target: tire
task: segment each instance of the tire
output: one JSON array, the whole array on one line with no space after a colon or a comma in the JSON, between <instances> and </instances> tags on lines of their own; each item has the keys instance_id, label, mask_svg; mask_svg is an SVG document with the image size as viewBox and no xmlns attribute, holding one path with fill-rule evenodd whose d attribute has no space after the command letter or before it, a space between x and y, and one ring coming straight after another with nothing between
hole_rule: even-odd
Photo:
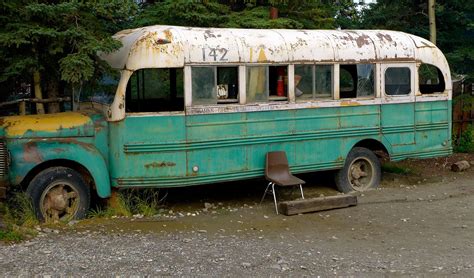
<instances>
[{"instance_id":1,"label":"tire","mask_svg":"<svg viewBox=\"0 0 474 278\"><path fill-rule=\"evenodd\" d=\"M344 193L347 193L355 191L364 191L376 188L379 186L381 179L381 165L379 160L375 154L368 149L360 147L354 147L347 156L343 168L339 170L336 176L336 183L338 190Z\"/></svg>"},{"instance_id":2,"label":"tire","mask_svg":"<svg viewBox=\"0 0 474 278\"><path fill-rule=\"evenodd\" d=\"M90 189L80 174L76 171L72 169L64 167L53 167L42 171L32 179L27 189L27 193L31 199L34 210L37 217L40 221L50 222L63 221L68 221L74 219L81 219L85 217L90 205Z\"/></svg>"}]
</instances>

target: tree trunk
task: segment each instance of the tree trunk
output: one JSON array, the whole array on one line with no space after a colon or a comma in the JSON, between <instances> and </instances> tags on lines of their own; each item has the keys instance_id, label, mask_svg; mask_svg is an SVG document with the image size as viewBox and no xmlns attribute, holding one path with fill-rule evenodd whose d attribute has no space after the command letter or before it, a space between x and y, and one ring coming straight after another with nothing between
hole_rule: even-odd
<instances>
[{"instance_id":1,"label":"tree trunk","mask_svg":"<svg viewBox=\"0 0 474 278\"><path fill-rule=\"evenodd\" d=\"M273 20L278 18L278 8L274 7L270 7L270 19L272 19Z\"/></svg>"},{"instance_id":2,"label":"tree trunk","mask_svg":"<svg viewBox=\"0 0 474 278\"><path fill-rule=\"evenodd\" d=\"M57 81L58 80L51 79L48 83L48 90L47 95L48 93L48 98L58 98L59 96L59 85ZM60 106L59 102L53 102L48 104L48 113L56 113L60 112Z\"/></svg>"},{"instance_id":3,"label":"tree trunk","mask_svg":"<svg viewBox=\"0 0 474 278\"><path fill-rule=\"evenodd\" d=\"M436 44L436 30L435 11L435 0L430 0L428 1L429 21L430 37L430 41L434 44Z\"/></svg>"},{"instance_id":4,"label":"tree trunk","mask_svg":"<svg viewBox=\"0 0 474 278\"><path fill-rule=\"evenodd\" d=\"M40 72L37 70L35 70L33 74L34 84L34 88L35 98L42 99L41 83L41 79ZM37 114L43 114L45 113L44 106L42 103L37 103L36 106L36 110Z\"/></svg>"}]
</instances>

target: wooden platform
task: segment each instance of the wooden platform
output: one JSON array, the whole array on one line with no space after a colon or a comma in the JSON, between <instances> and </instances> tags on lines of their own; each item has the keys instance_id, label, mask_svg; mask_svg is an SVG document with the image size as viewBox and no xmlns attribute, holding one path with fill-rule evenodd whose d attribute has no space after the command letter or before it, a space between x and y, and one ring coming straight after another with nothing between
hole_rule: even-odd
<instances>
[{"instance_id":1,"label":"wooden platform","mask_svg":"<svg viewBox=\"0 0 474 278\"><path fill-rule=\"evenodd\" d=\"M334 209L339 208L343 208L357 205L357 196L351 195L339 195L335 196L332 196L291 201L279 202L279 212L289 216L289 215L293 215L312 212Z\"/></svg>"}]
</instances>

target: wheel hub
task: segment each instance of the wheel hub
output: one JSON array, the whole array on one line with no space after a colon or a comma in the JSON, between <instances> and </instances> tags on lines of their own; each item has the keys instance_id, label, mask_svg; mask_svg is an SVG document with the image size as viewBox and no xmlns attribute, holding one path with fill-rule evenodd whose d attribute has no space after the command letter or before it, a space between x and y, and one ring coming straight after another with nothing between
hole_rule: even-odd
<instances>
[{"instance_id":1,"label":"wheel hub","mask_svg":"<svg viewBox=\"0 0 474 278\"><path fill-rule=\"evenodd\" d=\"M51 186L49 190L43 196L42 208L43 214L46 220L50 219L51 220L56 221L60 219L66 219L74 215L74 214L77 209L77 204L79 200L78 194L73 187L66 184L56 184Z\"/></svg>"}]
</instances>

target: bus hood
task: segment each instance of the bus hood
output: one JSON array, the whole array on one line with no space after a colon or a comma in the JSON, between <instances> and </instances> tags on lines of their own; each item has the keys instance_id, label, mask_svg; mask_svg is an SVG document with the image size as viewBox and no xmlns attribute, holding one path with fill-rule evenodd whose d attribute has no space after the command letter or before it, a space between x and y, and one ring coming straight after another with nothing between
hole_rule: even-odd
<instances>
[{"instance_id":1,"label":"bus hood","mask_svg":"<svg viewBox=\"0 0 474 278\"><path fill-rule=\"evenodd\" d=\"M103 125L104 121L103 116L96 114L91 114L76 112L66 112L62 113L58 113L41 115L32 115L12 116L0 118L0 137L13 138L38 138L79 137L94 136L96 124Z\"/></svg>"}]
</instances>

